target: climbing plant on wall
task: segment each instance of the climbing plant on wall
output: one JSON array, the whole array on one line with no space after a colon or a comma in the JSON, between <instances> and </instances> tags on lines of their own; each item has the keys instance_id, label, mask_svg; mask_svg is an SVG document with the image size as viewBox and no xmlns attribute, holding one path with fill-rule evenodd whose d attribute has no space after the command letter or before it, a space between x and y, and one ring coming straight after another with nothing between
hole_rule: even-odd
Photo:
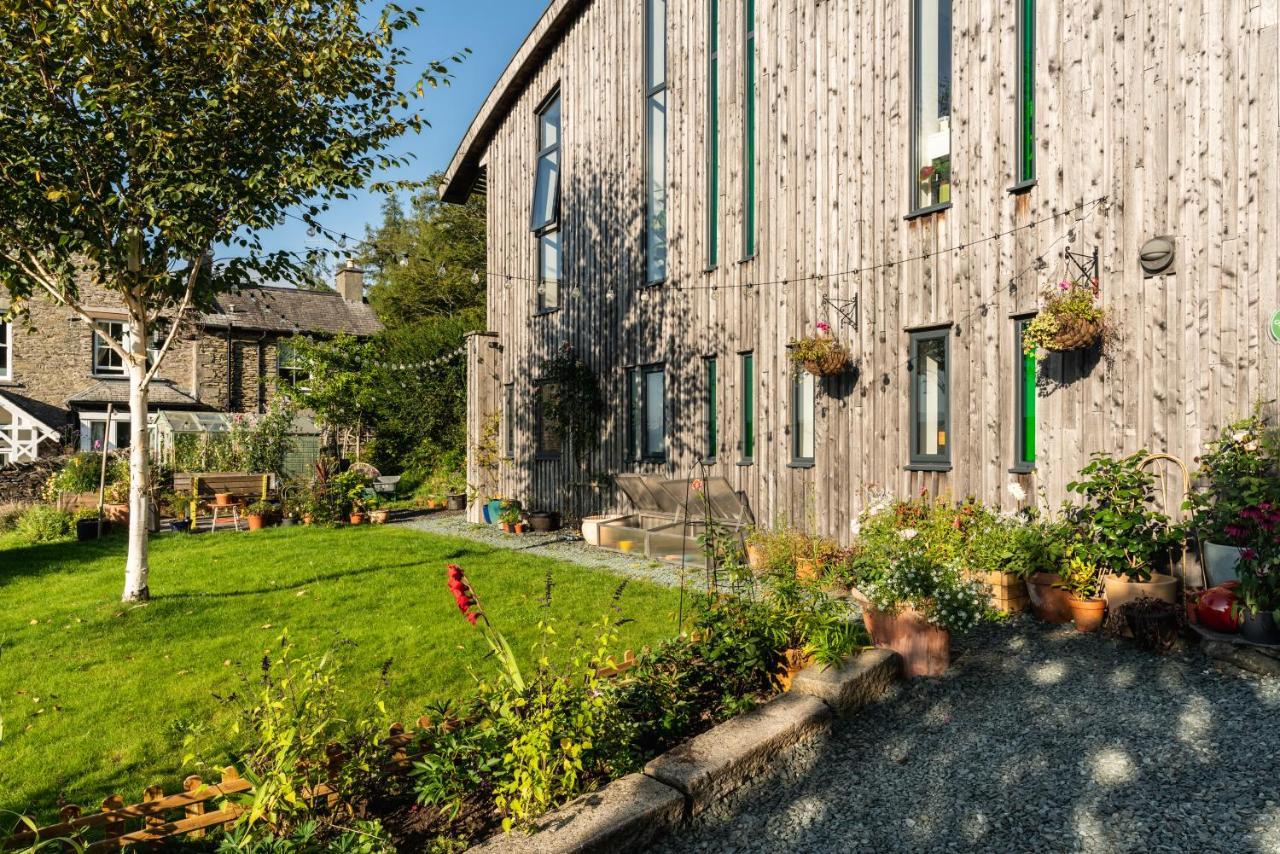
<instances>
[{"instance_id":1,"label":"climbing plant on wall","mask_svg":"<svg viewBox=\"0 0 1280 854\"><path fill-rule=\"evenodd\" d=\"M577 354L572 345L565 342L554 355L542 361L538 376L539 384L536 390L541 395L544 422L557 434L575 462L579 463L599 445L602 418L605 405L595 373Z\"/></svg>"}]
</instances>

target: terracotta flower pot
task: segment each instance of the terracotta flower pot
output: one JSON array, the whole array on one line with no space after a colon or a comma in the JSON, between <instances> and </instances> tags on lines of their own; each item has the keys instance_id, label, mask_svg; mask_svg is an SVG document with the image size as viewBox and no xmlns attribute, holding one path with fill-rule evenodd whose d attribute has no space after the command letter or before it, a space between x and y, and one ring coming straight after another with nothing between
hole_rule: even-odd
<instances>
[{"instance_id":1,"label":"terracotta flower pot","mask_svg":"<svg viewBox=\"0 0 1280 854\"><path fill-rule=\"evenodd\" d=\"M817 559L807 558L797 558L796 563L796 576L798 580L805 581L815 581L819 579L820 575L819 565Z\"/></svg>"},{"instance_id":2,"label":"terracotta flower pot","mask_svg":"<svg viewBox=\"0 0 1280 854\"><path fill-rule=\"evenodd\" d=\"M896 651L902 659L902 673L907 678L923 676L930 677L942 676L947 670L950 662L950 632L927 621L920 613L907 606L892 614L878 611L858 592L853 591L853 598L863 604L863 618L874 645Z\"/></svg>"},{"instance_id":3,"label":"terracotta flower pot","mask_svg":"<svg viewBox=\"0 0 1280 854\"><path fill-rule=\"evenodd\" d=\"M1136 582L1122 576L1109 575L1104 581L1104 597L1113 611L1125 604L1145 597L1176 604L1177 600L1177 579L1172 575L1152 574L1150 582Z\"/></svg>"},{"instance_id":4,"label":"terracotta flower pot","mask_svg":"<svg viewBox=\"0 0 1280 854\"><path fill-rule=\"evenodd\" d=\"M224 493L215 493L214 500L215 506L224 507L231 505L234 500L234 495L231 493L222 492Z\"/></svg>"},{"instance_id":5,"label":"terracotta flower pot","mask_svg":"<svg viewBox=\"0 0 1280 854\"><path fill-rule=\"evenodd\" d=\"M1069 622L1073 619L1070 602L1070 593L1057 586L1060 580L1057 576L1049 573L1034 573L1026 582L1028 594L1033 611L1038 619L1047 622L1057 624Z\"/></svg>"},{"instance_id":6,"label":"terracotta flower pot","mask_svg":"<svg viewBox=\"0 0 1280 854\"><path fill-rule=\"evenodd\" d=\"M515 525L515 533L520 534L525 534L529 530L529 526L525 523L522 522Z\"/></svg>"},{"instance_id":7,"label":"terracotta flower pot","mask_svg":"<svg viewBox=\"0 0 1280 854\"><path fill-rule=\"evenodd\" d=\"M515 523L510 523L504 522L500 523L501 529L504 533L515 533Z\"/></svg>"},{"instance_id":8,"label":"terracotta flower pot","mask_svg":"<svg viewBox=\"0 0 1280 854\"><path fill-rule=\"evenodd\" d=\"M312 514L308 513L302 515L302 522L304 526L309 526L313 524L314 518Z\"/></svg>"},{"instance_id":9,"label":"terracotta flower pot","mask_svg":"<svg viewBox=\"0 0 1280 854\"><path fill-rule=\"evenodd\" d=\"M249 531L255 531L263 529L266 525L266 516L262 514L257 514L251 513L247 515L248 527Z\"/></svg>"},{"instance_id":10,"label":"terracotta flower pot","mask_svg":"<svg viewBox=\"0 0 1280 854\"><path fill-rule=\"evenodd\" d=\"M349 517L349 521L351 525L360 525L364 523L365 519L365 514L361 512L352 512Z\"/></svg>"},{"instance_id":11,"label":"terracotta flower pot","mask_svg":"<svg viewBox=\"0 0 1280 854\"><path fill-rule=\"evenodd\" d=\"M1098 631L1102 626L1107 605L1106 601L1100 598L1090 599L1081 599L1074 596L1069 596L1069 605L1077 631L1085 633Z\"/></svg>"},{"instance_id":12,"label":"terracotta flower pot","mask_svg":"<svg viewBox=\"0 0 1280 854\"><path fill-rule=\"evenodd\" d=\"M387 523L390 511L383 509L371 511L370 518L372 523L380 525Z\"/></svg>"}]
</instances>

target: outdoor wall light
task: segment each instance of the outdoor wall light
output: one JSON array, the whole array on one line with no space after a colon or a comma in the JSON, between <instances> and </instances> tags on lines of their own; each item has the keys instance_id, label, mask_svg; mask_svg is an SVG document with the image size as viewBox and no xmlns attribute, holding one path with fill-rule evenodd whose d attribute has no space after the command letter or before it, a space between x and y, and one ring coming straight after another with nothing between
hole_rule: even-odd
<instances>
[{"instance_id":1,"label":"outdoor wall light","mask_svg":"<svg viewBox=\"0 0 1280 854\"><path fill-rule=\"evenodd\" d=\"M1169 271L1173 264L1175 257L1176 243L1172 236L1165 235L1152 238L1143 244L1139 251L1140 261L1145 277L1149 278L1161 275Z\"/></svg>"}]
</instances>

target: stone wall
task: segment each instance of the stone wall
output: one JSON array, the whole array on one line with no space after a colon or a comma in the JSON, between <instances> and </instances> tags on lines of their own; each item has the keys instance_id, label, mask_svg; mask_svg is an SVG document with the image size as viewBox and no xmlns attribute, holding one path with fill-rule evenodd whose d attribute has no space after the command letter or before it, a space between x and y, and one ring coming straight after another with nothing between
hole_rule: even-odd
<instances>
[{"instance_id":1,"label":"stone wall","mask_svg":"<svg viewBox=\"0 0 1280 854\"><path fill-rule=\"evenodd\" d=\"M0 464L0 504L34 502L42 499L43 486L51 475L65 463L67 456L43 458L31 463Z\"/></svg>"}]
</instances>

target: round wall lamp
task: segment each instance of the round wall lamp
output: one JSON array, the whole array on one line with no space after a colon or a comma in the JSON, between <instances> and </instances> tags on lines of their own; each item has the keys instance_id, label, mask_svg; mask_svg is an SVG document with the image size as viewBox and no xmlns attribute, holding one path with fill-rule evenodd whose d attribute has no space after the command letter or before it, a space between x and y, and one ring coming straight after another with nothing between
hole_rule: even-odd
<instances>
[{"instance_id":1,"label":"round wall lamp","mask_svg":"<svg viewBox=\"0 0 1280 854\"><path fill-rule=\"evenodd\" d=\"M1140 262L1146 278L1162 275L1169 271L1175 260L1176 248L1175 239L1171 236L1166 235L1153 238L1143 244L1139 251Z\"/></svg>"}]
</instances>

